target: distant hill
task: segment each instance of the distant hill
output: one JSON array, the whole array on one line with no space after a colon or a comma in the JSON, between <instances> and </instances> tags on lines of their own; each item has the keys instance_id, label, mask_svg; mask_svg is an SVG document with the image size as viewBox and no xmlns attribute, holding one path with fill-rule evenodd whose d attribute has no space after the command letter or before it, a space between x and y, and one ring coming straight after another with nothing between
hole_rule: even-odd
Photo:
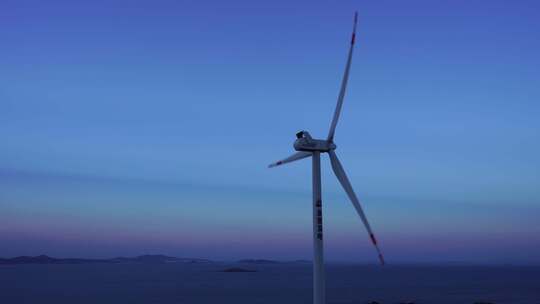
<instances>
[{"instance_id":1,"label":"distant hill","mask_svg":"<svg viewBox=\"0 0 540 304\"><path fill-rule=\"evenodd\" d=\"M162 255L142 255L134 257L119 257L104 259L71 258L56 258L45 255L41 255L37 256L22 256L10 258L0 258L0 265L29 264L75 264L110 263L156 264L173 263L217 263L211 260L196 258L181 258ZM278 264L309 264L312 262L308 260L280 261L264 259L243 259L235 262L239 264L265 265Z\"/></svg>"},{"instance_id":2,"label":"distant hill","mask_svg":"<svg viewBox=\"0 0 540 304\"><path fill-rule=\"evenodd\" d=\"M233 267L235 268L228 268L221 271L222 272L236 273L241 272L257 272L257 270L256 270L241 268Z\"/></svg>"},{"instance_id":3,"label":"distant hill","mask_svg":"<svg viewBox=\"0 0 540 304\"><path fill-rule=\"evenodd\" d=\"M142 256L132 257L133 258L119 257L111 259L109 260L113 262L126 263L147 263L145 264L152 263L211 263L211 260L194 258L183 258L173 257L162 255L140 255Z\"/></svg>"},{"instance_id":4,"label":"distant hill","mask_svg":"<svg viewBox=\"0 0 540 304\"><path fill-rule=\"evenodd\" d=\"M108 260L92 259L68 258L63 258L59 259L50 257L45 255L33 256L35 257L27 256L22 256L11 258L0 258L0 264L72 264L95 263L102 263L109 262Z\"/></svg>"},{"instance_id":5,"label":"distant hill","mask_svg":"<svg viewBox=\"0 0 540 304\"><path fill-rule=\"evenodd\" d=\"M292 264L311 264L311 261L307 260L303 260L285 261L281 261L262 259L245 259L237 261L237 263L242 264Z\"/></svg>"},{"instance_id":6,"label":"distant hill","mask_svg":"<svg viewBox=\"0 0 540 304\"><path fill-rule=\"evenodd\" d=\"M262 259L245 259L237 261L237 263L244 264L276 264L280 263L279 261Z\"/></svg>"},{"instance_id":7,"label":"distant hill","mask_svg":"<svg viewBox=\"0 0 540 304\"><path fill-rule=\"evenodd\" d=\"M55 258L44 255L34 256L35 257L27 256L22 256L11 258L0 258L0 264L78 264L105 263L133 263L148 264L171 263L213 263L210 260L194 258L180 258L161 255L143 255L135 257L119 257L108 259L95 259L73 258Z\"/></svg>"}]
</instances>

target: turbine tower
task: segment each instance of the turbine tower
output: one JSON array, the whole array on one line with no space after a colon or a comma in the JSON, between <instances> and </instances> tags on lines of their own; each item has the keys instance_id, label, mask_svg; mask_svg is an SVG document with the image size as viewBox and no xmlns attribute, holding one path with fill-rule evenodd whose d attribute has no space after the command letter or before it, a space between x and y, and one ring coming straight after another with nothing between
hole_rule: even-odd
<instances>
[{"instance_id":1,"label":"turbine tower","mask_svg":"<svg viewBox=\"0 0 540 304\"><path fill-rule=\"evenodd\" d=\"M345 95L350 69L355 41L356 29L358 14L355 12L352 34L348 56L335 111L333 117L328 135L325 140L317 139L313 139L307 131L301 131L296 134L297 138L294 143L294 149L298 152L284 159L269 165L270 168L288 163L308 157L312 157L312 179L313 201L313 234L314 256L313 264L314 278L313 284L314 288L314 292L313 296L315 304L325 304L325 283L323 255L323 232L322 209L321 186L320 153L328 153L330 158L332 168L338 180L344 189L361 219L367 230L370 239L377 251L381 265L384 265L384 259L378 246L377 241L357 197L335 152L336 146L334 142L334 136L337 123L339 118Z\"/></svg>"}]
</instances>

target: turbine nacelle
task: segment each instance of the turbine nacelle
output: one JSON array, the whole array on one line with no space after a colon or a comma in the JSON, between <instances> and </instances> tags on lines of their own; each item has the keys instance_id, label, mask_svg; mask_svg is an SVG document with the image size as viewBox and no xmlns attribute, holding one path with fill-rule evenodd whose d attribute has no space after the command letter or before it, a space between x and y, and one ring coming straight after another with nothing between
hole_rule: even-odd
<instances>
[{"instance_id":1,"label":"turbine nacelle","mask_svg":"<svg viewBox=\"0 0 540 304\"><path fill-rule=\"evenodd\" d=\"M328 152L336 149L336 145L332 142L325 140L313 139L307 131L301 131L296 134L297 139L295 141L293 145L295 150L299 151L312 152L316 151L323 152Z\"/></svg>"}]
</instances>

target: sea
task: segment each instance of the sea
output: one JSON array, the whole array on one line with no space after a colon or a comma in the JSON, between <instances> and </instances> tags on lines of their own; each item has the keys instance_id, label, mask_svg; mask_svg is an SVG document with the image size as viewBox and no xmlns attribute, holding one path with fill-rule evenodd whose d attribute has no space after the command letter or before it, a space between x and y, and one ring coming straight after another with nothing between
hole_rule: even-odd
<instances>
[{"instance_id":1,"label":"sea","mask_svg":"<svg viewBox=\"0 0 540 304\"><path fill-rule=\"evenodd\" d=\"M182 303L205 304L229 303L240 304L263 304L312 303L312 267L307 263L252 264L248 265L224 263L104 264L46 264L0 265L0 304L21 303L116 303ZM506 304L540 304L540 266L501 266L395 265L379 266L346 264L328 264L326 268L326 296L328 304L369 303L375 301L381 304L400 303L417 303L464 304L483 303ZM256 271L252 272L222 272L232 267Z\"/></svg>"}]
</instances>

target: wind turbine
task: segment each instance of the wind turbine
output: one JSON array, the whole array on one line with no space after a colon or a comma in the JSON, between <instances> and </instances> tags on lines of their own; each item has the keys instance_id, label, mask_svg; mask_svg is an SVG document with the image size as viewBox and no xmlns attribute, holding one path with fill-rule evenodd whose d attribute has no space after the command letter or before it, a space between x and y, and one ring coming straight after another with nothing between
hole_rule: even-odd
<instances>
[{"instance_id":1,"label":"wind turbine","mask_svg":"<svg viewBox=\"0 0 540 304\"><path fill-rule=\"evenodd\" d=\"M328 135L325 140L317 139L313 139L307 131L301 131L296 134L297 138L294 143L294 149L298 152L284 159L269 165L270 168L288 163L308 157L312 157L312 180L313 202L313 231L314 259L313 263L314 279L313 283L314 287L314 304L325 304L325 282L323 258L323 232L322 211L320 157L320 153L328 153L330 158L332 168L338 180L344 189L361 219L367 230L371 241L377 251L381 265L384 265L384 259L378 246L377 241L364 212L347 176L335 152L336 146L334 142L334 136L336 127L340 114L346 90L355 42L356 28L358 16L356 11L354 18L353 29L348 56L335 111L333 117Z\"/></svg>"}]
</instances>

